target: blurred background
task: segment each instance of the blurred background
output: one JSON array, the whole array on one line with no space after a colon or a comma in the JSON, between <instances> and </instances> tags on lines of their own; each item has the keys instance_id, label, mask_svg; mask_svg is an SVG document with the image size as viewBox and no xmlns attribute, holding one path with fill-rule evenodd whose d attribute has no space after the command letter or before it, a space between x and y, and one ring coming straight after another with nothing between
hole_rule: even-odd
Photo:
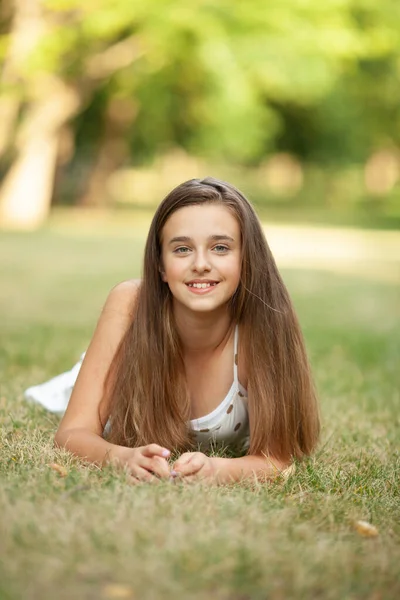
<instances>
[{"instance_id":1,"label":"blurred background","mask_svg":"<svg viewBox=\"0 0 400 600\"><path fill-rule=\"evenodd\" d=\"M400 3L396 0L282 0L267 3L263 0L145 0L0 0L0 227L33 230L50 219L89 218L105 213L123 221L143 211L151 213L171 187L189 178L210 175L235 183L253 201L262 217L271 222L351 225L392 230L400 226Z\"/></svg>"},{"instance_id":2,"label":"blurred background","mask_svg":"<svg viewBox=\"0 0 400 600\"><path fill-rule=\"evenodd\" d=\"M161 568L153 598L186 597L226 597L398 599L399 536L400 276L400 0L0 0L0 449L0 598L105 598L105 583L129 583L138 598L151 598L155 569ZM158 500L139 495L160 517L153 528L127 530L123 494L119 511L109 510L118 489L107 479L92 480L84 467L69 467L65 480L46 467L55 460L52 438L59 419L24 400L23 391L72 367L87 346L109 290L120 281L140 276L144 244L153 211L170 189L187 179L209 175L234 183L254 204L301 321L321 403L323 434L317 457L288 485L246 498L246 539L232 527L232 495L222 494L209 512L184 513L181 525ZM349 526L353 519L375 523L380 533L377 541L352 539ZM203 524L221 514L224 518L203 543ZM221 561L217 548L230 549L228 562ZM106 518L93 513L93 498ZM267 524L266 536L260 534L260 523Z\"/></svg>"}]
</instances>

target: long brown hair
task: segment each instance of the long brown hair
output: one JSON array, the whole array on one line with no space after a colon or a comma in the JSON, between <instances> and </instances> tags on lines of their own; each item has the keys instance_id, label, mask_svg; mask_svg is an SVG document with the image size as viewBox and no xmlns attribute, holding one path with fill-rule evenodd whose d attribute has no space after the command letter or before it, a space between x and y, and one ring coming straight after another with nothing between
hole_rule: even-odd
<instances>
[{"instance_id":1,"label":"long brown hair","mask_svg":"<svg viewBox=\"0 0 400 600\"><path fill-rule=\"evenodd\" d=\"M159 206L151 224L145 248L143 277L133 318L112 363L106 382L106 393L110 394L112 427L109 439L115 443L135 447L155 442L172 450L191 449L191 438L188 423L190 416L190 399L187 390L181 344L175 326L172 308L172 295L167 284L162 281L159 270L161 259L161 232L168 218L177 210L186 206L207 203L218 203L228 208L239 222L242 236L242 259L240 283L229 305L232 322L240 325L239 361L244 359L247 371L250 427L250 443L249 454L265 454L284 459L309 455L317 443L319 432L319 417L317 401L302 334L290 297L280 275L256 214L248 200L232 185L212 178L188 180L170 192Z\"/></svg>"}]
</instances>

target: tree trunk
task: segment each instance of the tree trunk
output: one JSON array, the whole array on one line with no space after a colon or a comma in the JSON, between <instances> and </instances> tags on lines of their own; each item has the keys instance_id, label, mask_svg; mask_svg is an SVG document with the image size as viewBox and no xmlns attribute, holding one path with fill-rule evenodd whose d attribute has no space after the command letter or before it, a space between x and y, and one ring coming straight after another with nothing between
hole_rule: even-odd
<instances>
[{"instance_id":1,"label":"tree trunk","mask_svg":"<svg viewBox=\"0 0 400 600\"><path fill-rule=\"evenodd\" d=\"M42 81L36 81L34 89L27 92L30 100L22 125L18 131L15 142L17 155L4 180L0 192L0 224L8 227L22 229L32 229L41 224L46 217L50 207L60 132L63 125L78 109L80 104L78 95L73 89L69 88L57 77L42 76ZM2 75L2 84L11 90L10 95L1 97L0 108L0 154L9 147L21 100L13 88L21 78L24 62L46 31L47 26L41 3L37 0L15 0L10 47Z\"/></svg>"},{"instance_id":2,"label":"tree trunk","mask_svg":"<svg viewBox=\"0 0 400 600\"><path fill-rule=\"evenodd\" d=\"M5 154L11 145L15 124L17 120L22 98L19 88L21 75L20 71L30 53L37 43L44 31L44 24L41 14L40 3L36 0L13 0L13 7L8 10L13 14L10 35L10 42L0 78L2 92L0 98L0 157Z\"/></svg>"},{"instance_id":3,"label":"tree trunk","mask_svg":"<svg viewBox=\"0 0 400 600\"><path fill-rule=\"evenodd\" d=\"M19 149L18 155L4 181L0 196L0 224L5 227L19 229L33 229L39 226L46 218L49 212L51 203L55 170L57 163L58 145L62 128L65 124L77 111L80 105L80 100L77 92L67 87L59 80L50 80L43 87L43 99L37 101L30 109L18 143Z\"/></svg>"},{"instance_id":4,"label":"tree trunk","mask_svg":"<svg viewBox=\"0 0 400 600\"><path fill-rule=\"evenodd\" d=\"M53 176L57 153L57 138L56 134L44 136L39 134L27 142L20 155L13 165L3 186L0 208L0 224L8 228L33 229L42 223L47 216L51 201Z\"/></svg>"},{"instance_id":5,"label":"tree trunk","mask_svg":"<svg viewBox=\"0 0 400 600\"><path fill-rule=\"evenodd\" d=\"M14 17L12 26L10 46L0 83L13 92L19 85L23 91L23 97L27 105L23 122L14 137L14 131L21 103L21 97L11 95L0 99L0 154L10 147L11 143L16 146L16 157L3 182L0 191L0 224L9 228L32 229L40 225L48 215L52 199L55 171L57 165L58 149L64 126L78 111L84 101L88 100L96 87L118 69L127 67L144 52L135 36L131 36L108 47L103 51L86 57L86 70L82 78L75 83L76 89L67 86L60 76L38 72L35 78L25 77L24 70L26 59L52 26L51 15L41 0L14 0ZM107 132L97 167L89 185L89 203L100 196L104 189L104 179L121 160L126 151L117 138L110 146Z\"/></svg>"},{"instance_id":6,"label":"tree trunk","mask_svg":"<svg viewBox=\"0 0 400 600\"><path fill-rule=\"evenodd\" d=\"M109 103L103 118L103 130L98 145L98 149L94 166L90 174L87 186L86 191L78 202L82 206L106 206L108 199L107 183L113 172L123 164L129 153L128 145L124 137L125 132L131 127L136 115L137 108L134 102L126 99L122 100L112 98Z\"/></svg>"},{"instance_id":7,"label":"tree trunk","mask_svg":"<svg viewBox=\"0 0 400 600\"><path fill-rule=\"evenodd\" d=\"M0 98L0 159L6 152L11 144L13 130L16 122L20 106L20 101L18 96L9 96Z\"/></svg>"}]
</instances>

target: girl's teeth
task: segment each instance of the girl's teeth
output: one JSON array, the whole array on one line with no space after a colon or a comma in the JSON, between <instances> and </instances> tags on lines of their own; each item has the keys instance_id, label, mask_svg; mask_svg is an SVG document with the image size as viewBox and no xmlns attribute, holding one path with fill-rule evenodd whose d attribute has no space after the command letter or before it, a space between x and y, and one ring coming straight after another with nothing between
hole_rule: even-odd
<instances>
[{"instance_id":1,"label":"girl's teeth","mask_svg":"<svg viewBox=\"0 0 400 600\"><path fill-rule=\"evenodd\" d=\"M189 284L190 287L201 288L207 288L212 286L216 284L204 283L192 283L194 284Z\"/></svg>"}]
</instances>

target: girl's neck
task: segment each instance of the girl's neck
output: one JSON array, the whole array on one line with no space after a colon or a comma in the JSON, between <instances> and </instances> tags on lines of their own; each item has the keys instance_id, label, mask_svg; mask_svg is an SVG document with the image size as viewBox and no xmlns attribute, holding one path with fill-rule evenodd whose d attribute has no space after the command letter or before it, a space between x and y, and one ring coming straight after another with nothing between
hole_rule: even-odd
<instances>
[{"instance_id":1,"label":"girl's neck","mask_svg":"<svg viewBox=\"0 0 400 600\"><path fill-rule=\"evenodd\" d=\"M184 354L188 357L193 358L213 354L215 351L223 349L230 338L232 331L232 322L228 311L225 310L221 313L202 313L197 314L189 313L184 314L180 311L175 311L175 321L178 333L181 341Z\"/></svg>"}]
</instances>

